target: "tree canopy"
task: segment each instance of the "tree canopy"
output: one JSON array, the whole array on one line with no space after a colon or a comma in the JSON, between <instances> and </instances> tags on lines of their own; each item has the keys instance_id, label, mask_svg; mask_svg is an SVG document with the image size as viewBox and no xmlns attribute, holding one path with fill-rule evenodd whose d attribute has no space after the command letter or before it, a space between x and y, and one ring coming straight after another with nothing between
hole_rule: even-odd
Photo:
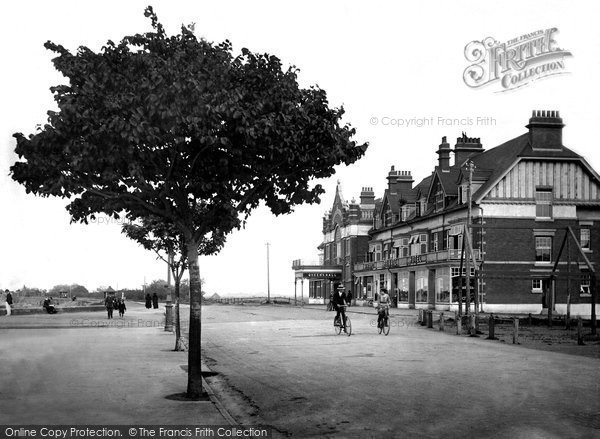
<instances>
[{"instance_id":1,"label":"tree canopy","mask_svg":"<svg viewBox=\"0 0 600 439\"><path fill-rule=\"evenodd\" d=\"M124 215L133 221L153 216L175 226L185 239L190 270L190 347L188 395L197 396L200 392L200 288L197 252L201 240L225 235L238 226L262 200L275 215L290 213L297 204L319 202L324 189L318 184L311 187L311 179L332 176L336 165L353 163L363 155L368 145L353 142L354 128L342 124L343 108L330 108L325 91L316 86L305 88L298 87L296 67L283 68L281 60L272 55L254 53L244 47L236 56L229 41L216 44L196 37L190 28L183 27L178 35L168 36L149 6L144 13L152 21L152 32L124 37L118 44L110 41L98 52L82 46L74 54L59 44L48 42L44 46L58 55L53 59L54 67L68 79L68 83L51 87L59 111L49 111L47 123L34 134L15 133L18 160L11 168L12 178L24 185L28 193L66 198L72 220L84 222L101 212L116 217Z\"/></svg>"}]
</instances>

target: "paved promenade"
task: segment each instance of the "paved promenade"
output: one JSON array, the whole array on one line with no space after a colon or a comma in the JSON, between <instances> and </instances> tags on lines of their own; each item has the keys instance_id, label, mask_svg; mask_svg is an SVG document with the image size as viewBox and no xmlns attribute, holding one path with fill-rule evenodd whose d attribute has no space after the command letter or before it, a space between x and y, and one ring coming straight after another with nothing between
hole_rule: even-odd
<instances>
[{"instance_id":1,"label":"paved promenade","mask_svg":"<svg viewBox=\"0 0 600 439\"><path fill-rule=\"evenodd\" d=\"M184 392L187 384L187 353L173 352L174 334L164 332L164 310L147 310L141 305L129 302L125 318L108 320L105 312L70 313L51 315L46 314L0 317L0 425L31 424L144 424L229 425L229 421L211 400L194 402L171 400L167 396Z\"/></svg>"}]
</instances>

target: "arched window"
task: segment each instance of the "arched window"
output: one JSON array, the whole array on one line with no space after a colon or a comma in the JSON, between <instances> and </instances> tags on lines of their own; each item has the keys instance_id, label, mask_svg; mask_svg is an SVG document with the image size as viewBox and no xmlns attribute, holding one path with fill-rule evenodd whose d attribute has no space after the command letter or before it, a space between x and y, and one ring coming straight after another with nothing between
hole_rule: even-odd
<instances>
[{"instance_id":1,"label":"arched window","mask_svg":"<svg viewBox=\"0 0 600 439\"><path fill-rule=\"evenodd\" d=\"M335 239L335 245L336 253L335 257L337 258L341 258L343 256L342 252L341 231L339 225L337 228L336 226L334 241Z\"/></svg>"}]
</instances>

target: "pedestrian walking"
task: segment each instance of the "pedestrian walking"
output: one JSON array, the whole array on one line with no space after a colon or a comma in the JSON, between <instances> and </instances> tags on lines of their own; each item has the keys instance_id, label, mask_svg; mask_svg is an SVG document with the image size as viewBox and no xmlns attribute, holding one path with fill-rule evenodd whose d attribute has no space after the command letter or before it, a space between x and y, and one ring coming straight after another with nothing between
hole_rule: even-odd
<instances>
[{"instance_id":1,"label":"pedestrian walking","mask_svg":"<svg viewBox=\"0 0 600 439\"><path fill-rule=\"evenodd\" d=\"M123 318L126 310L125 300L121 299L118 304L118 309L120 318Z\"/></svg>"},{"instance_id":2,"label":"pedestrian walking","mask_svg":"<svg viewBox=\"0 0 600 439\"><path fill-rule=\"evenodd\" d=\"M11 314L12 309L11 309L13 301L12 298L12 296L9 290L7 289L5 290L6 296L5 300L6 314L8 316L12 315Z\"/></svg>"},{"instance_id":3,"label":"pedestrian walking","mask_svg":"<svg viewBox=\"0 0 600 439\"><path fill-rule=\"evenodd\" d=\"M114 302L114 298L111 296L107 296L107 297L105 300L105 306L107 310L108 319L112 319L113 318Z\"/></svg>"},{"instance_id":4,"label":"pedestrian walking","mask_svg":"<svg viewBox=\"0 0 600 439\"><path fill-rule=\"evenodd\" d=\"M153 308L156 309L158 309L158 296L156 292L155 292L152 297Z\"/></svg>"},{"instance_id":5,"label":"pedestrian walking","mask_svg":"<svg viewBox=\"0 0 600 439\"><path fill-rule=\"evenodd\" d=\"M348 290L347 294L346 295L346 302L350 307L352 304L352 298L353 298L351 290Z\"/></svg>"},{"instance_id":6,"label":"pedestrian walking","mask_svg":"<svg viewBox=\"0 0 600 439\"><path fill-rule=\"evenodd\" d=\"M148 310L149 309L152 307L152 299L149 293L148 293L145 298L145 306Z\"/></svg>"}]
</instances>

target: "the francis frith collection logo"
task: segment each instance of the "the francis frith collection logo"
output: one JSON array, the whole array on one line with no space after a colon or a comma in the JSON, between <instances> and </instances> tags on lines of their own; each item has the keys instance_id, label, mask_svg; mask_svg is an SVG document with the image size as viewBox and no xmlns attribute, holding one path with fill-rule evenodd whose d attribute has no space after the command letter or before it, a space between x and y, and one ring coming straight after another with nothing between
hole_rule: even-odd
<instances>
[{"instance_id":1,"label":"the francis frith collection logo","mask_svg":"<svg viewBox=\"0 0 600 439\"><path fill-rule=\"evenodd\" d=\"M517 89L539 79L567 73L564 58L572 56L571 52L558 47L555 38L558 28L552 28L537 31L514 38L505 42L497 42L492 36L479 41L473 41L467 44L464 51L466 59L471 63L464 71L463 78L466 85L472 88L479 88L487 85L498 84L501 92Z\"/></svg>"}]
</instances>

